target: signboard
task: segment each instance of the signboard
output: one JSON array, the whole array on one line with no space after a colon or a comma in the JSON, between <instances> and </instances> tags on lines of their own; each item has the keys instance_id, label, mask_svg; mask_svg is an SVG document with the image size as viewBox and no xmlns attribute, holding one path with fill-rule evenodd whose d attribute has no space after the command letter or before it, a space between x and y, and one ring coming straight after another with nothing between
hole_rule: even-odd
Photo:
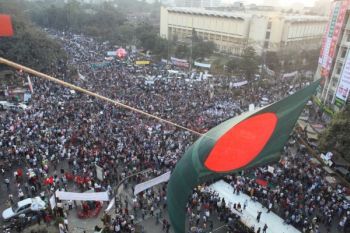
<instances>
[{"instance_id":1,"label":"signboard","mask_svg":"<svg viewBox=\"0 0 350 233\"><path fill-rule=\"evenodd\" d=\"M348 97L350 89L350 56L348 52L346 59L346 61L345 63L340 77L340 81L337 89L336 96L340 101L345 103Z\"/></svg>"},{"instance_id":2,"label":"signboard","mask_svg":"<svg viewBox=\"0 0 350 233\"><path fill-rule=\"evenodd\" d=\"M139 60L141 61L136 61L135 64L138 65L149 65L150 63L150 61L144 60Z\"/></svg>"}]
</instances>

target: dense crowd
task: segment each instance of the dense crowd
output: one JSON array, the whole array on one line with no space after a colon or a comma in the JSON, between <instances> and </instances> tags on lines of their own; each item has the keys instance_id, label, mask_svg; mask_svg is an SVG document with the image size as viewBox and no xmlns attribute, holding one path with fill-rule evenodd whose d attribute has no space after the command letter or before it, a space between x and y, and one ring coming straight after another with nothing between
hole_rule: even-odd
<instances>
[{"instance_id":1,"label":"dense crowd","mask_svg":"<svg viewBox=\"0 0 350 233\"><path fill-rule=\"evenodd\" d=\"M41 195L49 198L55 189L74 190L105 190L112 194L118 181L133 173L151 168L153 172L135 177L132 182L138 183L173 169L176 162L186 149L197 138L192 133L101 101L35 77L33 81L34 91L29 109L22 111L6 111L0 115L0 152L4 181L7 190L9 203L13 204L16 200ZM254 84L231 89L232 79L228 77L212 77L205 79L199 79L199 71L193 75L185 70L162 63L140 66L135 65L136 60L150 59L145 55L129 50L125 59L106 59L106 51L117 49L107 42L101 44L90 38L69 33L48 31L55 39L59 40L69 56L68 66L62 64L51 75L87 89L202 133L223 121L246 111L251 102L260 107L262 97L270 103L277 100L305 84L295 85L293 79L277 83L267 90ZM321 224L329 225L334 223L334 215L343 223L342 229L348 221L347 205L342 198L343 189L329 189L319 169L315 169L305 161L308 157L301 152L289 160L290 167L280 166L278 175L266 178L277 184L277 188L265 192L250 179L243 176L233 178L232 184L268 206L272 202L274 210L282 214L286 222L306 229L319 210L321 214L314 225ZM163 224L164 231L169 231L170 224L162 221L163 213L158 210L166 208L166 191L164 187L159 190L146 192L136 198L132 206L128 206L127 201L119 206L116 219L106 219L105 223L113 226L115 232L133 232L135 228L133 220L138 217L143 217L147 214L154 216ZM198 194L204 206L208 201L220 218L228 224L233 218L225 207L217 206L208 194ZM192 227L210 228L210 222L204 221L196 222L191 212L190 218ZM95 164L103 168L103 181L97 178ZM79 75L72 75L66 67L76 67ZM264 176L267 174L256 169L256 176ZM48 213L42 213L42 219L49 220ZM197 202L188 207L195 210ZM167 71L171 69L179 71L174 74ZM14 176L8 171L15 171Z\"/></svg>"}]
</instances>

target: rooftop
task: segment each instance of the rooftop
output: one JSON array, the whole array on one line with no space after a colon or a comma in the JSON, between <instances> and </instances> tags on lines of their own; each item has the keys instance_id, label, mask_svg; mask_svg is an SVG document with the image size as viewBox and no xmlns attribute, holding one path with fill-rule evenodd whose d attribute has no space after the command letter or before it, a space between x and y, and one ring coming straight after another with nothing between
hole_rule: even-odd
<instances>
[{"instance_id":1,"label":"rooftop","mask_svg":"<svg viewBox=\"0 0 350 233\"><path fill-rule=\"evenodd\" d=\"M232 11L224 11L210 10L198 8L175 7L170 7L166 9L170 12L174 12L186 14L192 14L209 16L229 18L232 18L240 20L250 19L254 16L265 17L278 17L283 18L288 21L295 22L311 21L324 22L328 22L328 17L310 15L294 14L288 14L277 11L272 12L270 11L266 12L262 11L248 11L244 12Z\"/></svg>"}]
</instances>

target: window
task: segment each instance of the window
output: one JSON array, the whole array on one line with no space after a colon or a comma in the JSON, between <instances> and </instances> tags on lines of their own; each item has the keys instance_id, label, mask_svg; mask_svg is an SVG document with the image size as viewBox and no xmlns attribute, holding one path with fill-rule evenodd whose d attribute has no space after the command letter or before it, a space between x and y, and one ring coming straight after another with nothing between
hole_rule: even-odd
<instances>
[{"instance_id":1,"label":"window","mask_svg":"<svg viewBox=\"0 0 350 233\"><path fill-rule=\"evenodd\" d=\"M341 58L345 58L347 50L345 49L347 48L342 48Z\"/></svg>"},{"instance_id":2,"label":"window","mask_svg":"<svg viewBox=\"0 0 350 233\"><path fill-rule=\"evenodd\" d=\"M340 75L341 71L341 66L338 66L336 72L336 74Z\"/></svg>"},{"instance_id":3,"label":"window","mask_svg":"<svg viewBox=\"0 0 350 233\"><path fill-rule=\"evenodd\" d=\"M347 34L347 42L350 42L350 34Z\"/></svg>"},{"instance_id":4,"label":"window","mask_svg":"<svg viewBox=\"0 0 350 233\"><path fill-rule=\"evenodd\" d=\"M271 29L272 25L272 23L273 22L269 21L267 27L268 30Z\"/></svg>"},{"instance_id":5,"label":"window","mask_svg":"<svg viewBox=\"0 0 350 233\"><path fill-rule=\"evenodd\" d=\"M268 40L267 42L266 40L264 43L264 48L268 48L269 44Z\"/></svg>"},{"instance_id":6,"label":"window","mask_svg":"<svg viewBox=\"0 0 350 233\"><path fill-rule=\"evenodd\" d=\"M221 40L221 36L220 35L216 35L215 39L216 37L216 40Z\"/></svg>"},{"instance_id":7,"label":"window","mask_svg":"<svg viewBox=\"0 0 350 233\"><path fill-rule=\"evenodd\" d=\"M227 41L228 40L227 36L222 36L222 41Z\"/></svg>"},{"instance_id":8,"label":"window","mask_svg":"<svg viewBox=\"0 0 350 233\"><path fill-rule=\"evenodd\" d=\"M265 39L269 40L270 38L270 31L267 31L266 34Z\"/></svg>"}]
</instances>

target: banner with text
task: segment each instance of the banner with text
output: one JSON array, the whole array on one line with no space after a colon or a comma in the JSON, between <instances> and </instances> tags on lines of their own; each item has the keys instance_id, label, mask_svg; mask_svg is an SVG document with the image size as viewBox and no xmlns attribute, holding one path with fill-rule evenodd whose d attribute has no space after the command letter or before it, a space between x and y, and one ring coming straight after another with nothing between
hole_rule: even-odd
<instances>
[{"instance_id":1,"label":"banner with text","mask_svg":"<svg viewBox=\"0 0 350 233\"><path fill-rule=\"evenodd\" d=\"M346 102L347 99L349 94L350 88L350 56L348 52L346 59L340 78L339 86L338 86L336 94L336 97L343 102Z\"/></svg>"},{"instance_id":2,"label":"banner with text","mask_svg":"<svg viewBox=\"0 0 350 233\"><path fill-rule=\"evenodd\" d=\"M109 201L108 193L106 192L102 192L84 193L76 193L72 192L58 191L57 189L56 194L56 198L60 199L61 200L72 200L91 201Z\"/></svg>"},{"instance_id":3,"label":"banner with text","mask_svg":"<svg viewBox=\"0 0 350 233\"><path fill-rule=\"evenodd\" d=\"M188 64L187 60L175 58L173 57L171 57L171 63L176 66L180 67L189 68L189 62Z\"/></svg>"}]
</instances>

